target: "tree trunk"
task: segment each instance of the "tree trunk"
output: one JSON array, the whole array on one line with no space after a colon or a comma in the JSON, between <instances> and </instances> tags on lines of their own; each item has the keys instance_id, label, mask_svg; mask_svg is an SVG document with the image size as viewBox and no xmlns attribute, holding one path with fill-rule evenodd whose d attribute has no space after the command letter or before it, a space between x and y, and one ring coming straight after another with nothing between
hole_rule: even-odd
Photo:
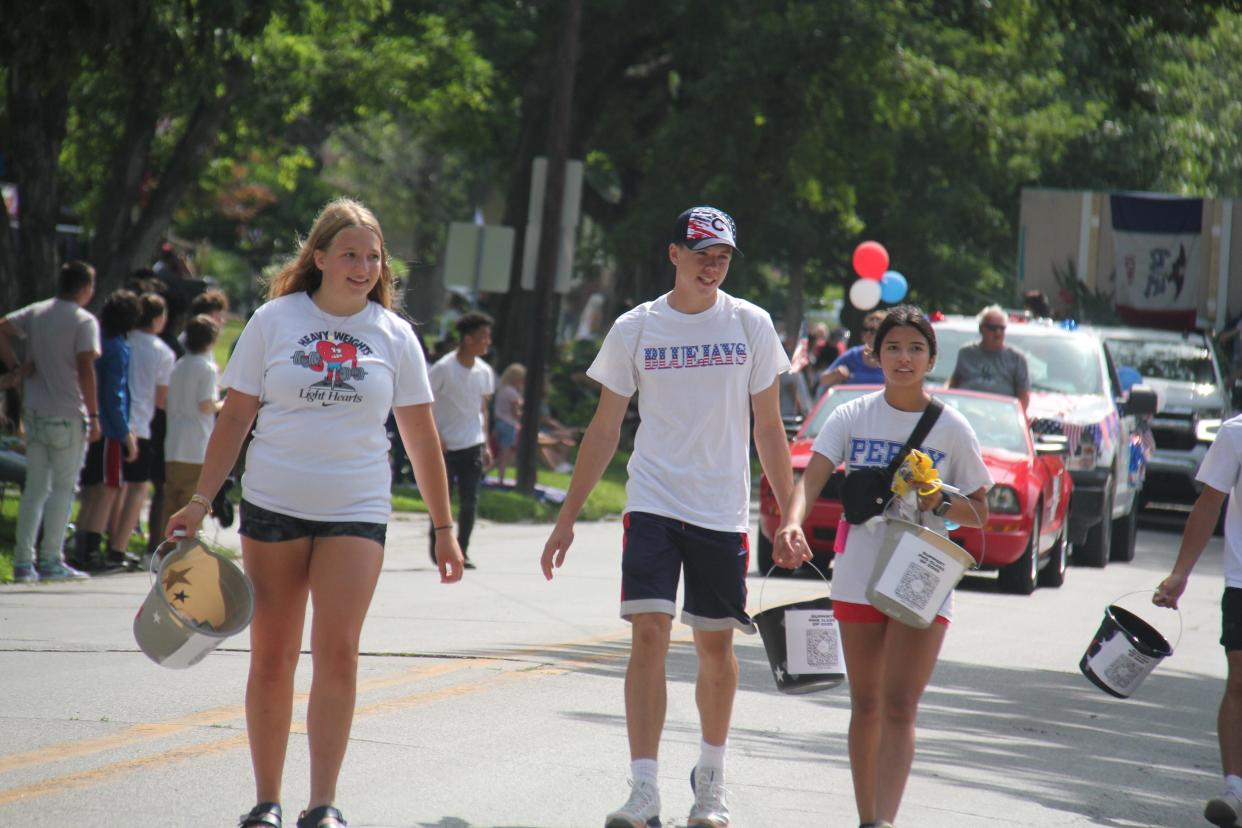
<instances>
[{"instance_id":1,"label":"tree trunk","mask_svg":"<svg viewBox=\"0 0 1242 828\"><path fill-rule=\"evenodd\" d=\"M54 294L59 263L56 228L59 215L58 170L61 149L66 133L69 104L67 81L50 84L39 84L40 74L36 67L18 63L9 67L7 97L9 129L9 153L17 181L19 202L15 286L5 285L5 293L15 295L15 301L8 307L19 307Z\"/></svg>"},{"instance_id":2,"label":"tree trunk","mask_svg":"<svg viewBox=\"0 0 1242 828\"><path fill-rule=\"evenodd\" d=\"M581 0L567 0L562 35L559 46L555 79L556 83L549 128L547 183L535 277L534 312L530 327L530 359L528 364L516 466L516 489L524 494L533 495L535 489L539 426L541 419L546 362L554 336L555 320L549 319L557 266L565 174L570 144L573 116L574 82L577 69L582 6Z\"/></svg>"},{"instance_id":3,"label":"tree trunk","mask_svg":"<svg viewBox=\"0 0 1242 828\"><path fill-rule=\"evenodd\" d=\"M217 96L206 96L199 101L189 119L186 129L158 179L158 184L136 221L117 239L97 239L100 257L95 263L102 288L109 289L120 285L135 267L152 260L160 239L170 224L174 211L189 189L196 183L218 140L220 130L234 101L241 92L249 76L247 64L242 59L233 59L226 63L222 77L223 93ZM103 203L116 203L119 212L130 215L138 208L141 193L136 187L128 191L105 194Z\"/></svg>"},{"instance_id":4,"label":"tree trunk","mask_svg":"<svg viewBox=\"0 0 1242 828\"><path fill-rule=\"evenodd\" d=\"M804 314L804 302L806 261L804 257L798 256L789 261L789 282L785 312L784 328L786 342L796 338L799 334Z\"/></svg>"}]
</instances>

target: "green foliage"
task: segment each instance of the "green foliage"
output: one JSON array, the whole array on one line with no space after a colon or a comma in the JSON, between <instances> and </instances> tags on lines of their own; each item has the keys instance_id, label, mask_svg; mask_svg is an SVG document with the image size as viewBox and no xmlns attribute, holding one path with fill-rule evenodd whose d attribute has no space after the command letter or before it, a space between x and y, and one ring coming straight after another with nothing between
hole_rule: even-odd
<instances>
[{"instance_id":1,"label":"green foliage","mask_svg":"<svg viewBox=\"0 0 1242 828\"><path fill-rule=\"evenodd\" d=\"M1112 292L1088 287L1078 279L1074 262L1070 259L1064 267L1052 267L1058 287L1058 305L1067 308L1065 316L1081 323L1101 325L1112 325L1121 324L1115 310L1114 297Z\"/></svg>"}]
</instances>

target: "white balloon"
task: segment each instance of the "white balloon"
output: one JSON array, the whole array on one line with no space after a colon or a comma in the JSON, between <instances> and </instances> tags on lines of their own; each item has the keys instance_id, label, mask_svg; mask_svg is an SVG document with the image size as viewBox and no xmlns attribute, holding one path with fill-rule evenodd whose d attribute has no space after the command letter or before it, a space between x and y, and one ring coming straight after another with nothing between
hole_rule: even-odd
<instances>
[{"instance_id":1,"label":"white balloon","mask_svg":"<svg viewBox=\"0 0 1242 828\"><path fill-rule=\"evenodd\" d=\"M849 291L849 298L853 306L859 310L864 311L870 310L878 305L881 299L882 288L879 281L860 278L853 283Z\"/></svg>"}]
</instances>

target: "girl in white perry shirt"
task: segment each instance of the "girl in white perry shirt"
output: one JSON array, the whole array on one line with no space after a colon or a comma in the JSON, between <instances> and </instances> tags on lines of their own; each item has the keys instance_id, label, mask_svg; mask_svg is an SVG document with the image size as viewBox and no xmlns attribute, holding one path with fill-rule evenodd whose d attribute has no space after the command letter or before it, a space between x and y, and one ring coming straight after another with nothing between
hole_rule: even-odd
<instances>
[{"instance_id":1,"label":"girl in white perry shirt","mask_svg":"<svg viewBox=\"0 0 1242 828\"><path fill-rule=\"evenodd\" d=\"M432 397L424 358L410 323L392 311L393 279L379 223L371 212L353 200L341 199L327 204L295 257L271 281L268 300L247 323L221 380L229 391L210 438L192 500L169 518L166 536L178 529L197 531L257 415L256 433L247 452L239 527L245 569L255 587L246 716L258 804L241 819L242 827L281 828L281 780L293 708L293 683L308 597L314 604L310 643L314 669L307 716L310 753L309 803L296 824L301 828L338 828L346 823L336 805L336 784L352 724L360 633L381 569L391 499L386 420L391 409L436 530L436 559L444 582L460 580L464 561L453 530L443 457L431 413Z\"/></svg>"},{"instance_id":2,"label":"girl in white perry shirt","mask_svg":"<svg viewBox=\"0 0 1242 828\"><path fill-rule=\"evenodd\" d=\"M851 711L848 745L856 803L862 828L892 828L913 760L918 703L934 668L951 617L952 595L928 629L917 629L889 618L866 601L865 590L884 531L865 524L851 527L844 551L834 560L833 607L840 629L849 680ZM921 311L910 305L890 309L873 339L885 381L884 390L849 401L833 411L814 443L810 462L792 497L774 546L774 562L793 569L811 557L802 528L808 502L813 502L838 464L845 461L848 469L877 464L873 458L888 457L887 450L904 445L931 399L922 383L936 356L935 332ZM940 491L917 500L923 523L942 531L944 518L965 526L981 526L987 519L986 491L992 485L973 430L962 415L947 405L923 442L923 450L935 458L940 477L970 495L946 500Z\"/></svg>"}]
</instances>

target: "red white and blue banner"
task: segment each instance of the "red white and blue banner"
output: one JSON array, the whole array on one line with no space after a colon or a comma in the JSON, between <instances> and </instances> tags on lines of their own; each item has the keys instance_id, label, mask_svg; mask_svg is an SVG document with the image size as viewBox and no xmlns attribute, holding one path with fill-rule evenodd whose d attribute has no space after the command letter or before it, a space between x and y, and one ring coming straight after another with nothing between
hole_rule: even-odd
<instances>
[{"instance_id":1,"label":"red white and blue banner","mask_svg":"<svg viewBox=\"0 0 1242 828\"><path fill-rule=\"evenodd\" d=\"M1195 328L1203 266L1201 252L1203 200L1147 194L1114 194L1110 198L1116 260L1115 305L1122 320L1130 325L1188 330Z\"/></svg>"}]
</instances>

